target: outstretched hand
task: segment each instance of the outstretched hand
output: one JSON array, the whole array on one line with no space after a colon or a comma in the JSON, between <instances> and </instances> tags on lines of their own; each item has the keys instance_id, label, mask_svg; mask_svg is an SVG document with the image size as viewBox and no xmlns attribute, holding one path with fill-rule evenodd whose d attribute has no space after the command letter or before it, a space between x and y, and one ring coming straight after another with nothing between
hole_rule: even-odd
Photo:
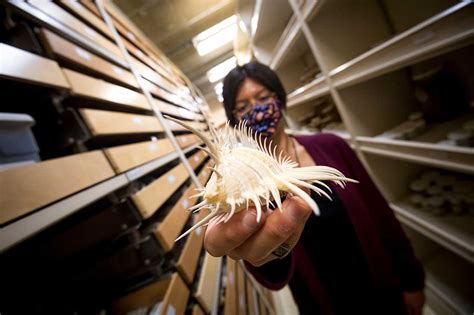
<instances>
[{"instance_id":1,"label":"outstretched hand","mask_svg":"<svg viewBox=\"0 0 474 315\"><path fill-rule=\"evenodd\" d=\"M213 256L218 257L226 255L233 259L237 260L242 259L255 266L260 266L270 261L281 257L273 253L278 247L287 249L285 256L295 246L299 239L304 228L306 222L312 212L309 206L299 197L293 196L287 198L282 204L283 211L276 209L272 211L268 210L263 213L259 224L256 219L256 208L251 208L238 212L227 222L220 222L216 220L211 220L206 230L204 242L205 249Z\"/></svg>"}]
</instances>

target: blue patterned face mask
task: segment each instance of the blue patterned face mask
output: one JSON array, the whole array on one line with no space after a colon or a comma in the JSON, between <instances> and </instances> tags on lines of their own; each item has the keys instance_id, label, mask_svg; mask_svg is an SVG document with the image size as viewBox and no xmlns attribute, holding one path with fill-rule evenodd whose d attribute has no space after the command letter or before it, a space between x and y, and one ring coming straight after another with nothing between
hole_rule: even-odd
<instances>
[{"instance_id":1,"label":"blue patterned face mask","mask_svg":"<svg viewBox=\"0 0 474 315\"><path fill-rule=\"evenodd\" d=\"M277 126L281 118L281 113L280 106L281 102L277 99L272 100L274 101L260 105L255 106L255 107L244 115L242 119L246 121L248 126L255 131L267 137L272 137L276 131Z\"/></svg>"}]
</instances>

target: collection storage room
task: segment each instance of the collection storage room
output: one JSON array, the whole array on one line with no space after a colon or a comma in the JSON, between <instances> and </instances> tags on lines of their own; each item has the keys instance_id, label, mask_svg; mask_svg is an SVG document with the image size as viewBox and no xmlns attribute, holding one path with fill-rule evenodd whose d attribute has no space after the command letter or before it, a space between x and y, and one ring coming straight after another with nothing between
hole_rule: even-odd
<instances>
[{"instance_id":1,"label":"collection storage room","mask_svg":"<svg viewBox=\"0 0 474 315\"><path fill-rule=\"evenodd\" d=\"M474 314L474 0L0 0L0 267L0 315L47 314L85 315L210 314L288 315L295 314L384 314L417 315Z\"/></svg>"}]
</instances>

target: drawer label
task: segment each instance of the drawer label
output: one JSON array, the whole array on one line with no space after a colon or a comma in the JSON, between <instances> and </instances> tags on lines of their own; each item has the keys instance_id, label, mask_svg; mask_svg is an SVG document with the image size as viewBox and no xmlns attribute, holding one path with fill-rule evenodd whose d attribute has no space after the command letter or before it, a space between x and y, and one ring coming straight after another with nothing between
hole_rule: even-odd
<instances>
[{"instance_id":1,"label":"drawer label","mask_svg":"<svg viewBox=\"0 0 474 315\"><path fill-rule=\"evenodd\" d=\"M77 55L83 59L88 60L86 61L90 61L91 59L91 55L86 51L81 48L77 47L75 47L75 51Z\"/></svg>"},{"instance_id":2,"label":"drawer label","mask_svg":"<svg viewBox=\"0 0 474 315\"><path fill-rule=\"evenodd\" d=\"M98 34L94 30L87 26L85 26L84 29L87 34L94 38L97 37Z\"/></svg>"},{"instance_id":3,"label":"drawer label","mask_svg":"<svg viewBox=\"0 0 474 315\"><path fill-rule=\"evenodd\" d=\"M198 227L195 231L196 235L199 236L201 235L202 231L202 227Z\"/></svg>"},{"instance_id":4,"label":"drawer label","mask_svg":"<svg viewBox=\"0 0 474 315\"><path fill-rule=\"evenodd\" d=\"M126 35L129 39L134 40L137 38L132 34L134 33L128 32L127 31Z\"/></svg>"},{"instance_id":5,"label":"drawer label","mask_svg":"<svg viewBox=\"0 0 474 315\"><path fill-rule=\"evenodd\" d=\"M132 120L133 123L136 124L140 124L142 123L142 119L139 117L133 117Z\"/></svg>"},{"instance_id":6,"label":"drawer label","mask_svg":"<svg viewBox=\"0 0 474 315\"><path fill-rule=\"evenodd\" d=\"M112 69L116 74L121 75L125 72L121 69L121 68L114 65L112 65Z\"/></svg>"},{"instance_id":7,"label":"drawer label","mask_svg":"<svg viewBox=\"0 0 474 315\"><path fill-rule=\"evenodd\" d=\"M189 201L187 200L183 200L181 203L182 207L186 209L189 207Z\"/></svg>"},{"instance_id":8,"label":"drawer label","mask_svg":"<svg viewBox=\"0 0 474 315\"><path fill-rule=\"evenodd\" d=\"M173 175L169 175L167 178L168 183L170 183L170 184L174 182L176 179L177 178Z\"/></svg>"}]
</instances>

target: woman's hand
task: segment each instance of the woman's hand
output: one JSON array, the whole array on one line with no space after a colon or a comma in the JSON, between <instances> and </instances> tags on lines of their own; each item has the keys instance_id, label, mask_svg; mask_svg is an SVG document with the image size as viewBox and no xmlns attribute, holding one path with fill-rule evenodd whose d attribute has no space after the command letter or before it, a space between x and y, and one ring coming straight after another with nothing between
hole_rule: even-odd
<instances>
[{"instance_id":1,"label":"woman's hand","mask_svg":"<svg viewBox=\"0 0 474 315\"><path fill-rule=\"evenodd\" d=\"M424 292L422 291L415 291L411 292L403 292L403 297L404 303L406 307L408 315L420 315L422 314L422 310L425 300Z\"/></svg>"},{"instance_id":2,"label":"woman's hand","mask_svg":"<svg viewBox=\"0 0 474 315\"><path fill-rule=\"evenodd\" d=\"M304 226L312 211L306 203L301 198L293 196L286 199L282 204L283 212L277 209L263 213L259 224L256 220L256 212L255 208L238 212L226 223L223 222L216 224L216 220L211 221L206 230L204 245L207 251L213 256L219 257L226 255L236 260L243 259L255 266L260 266L279 257L271 253L282 245L289 248L288 253L295 246L299 239L303 230Z\"/></svg>"}]
</instances>

